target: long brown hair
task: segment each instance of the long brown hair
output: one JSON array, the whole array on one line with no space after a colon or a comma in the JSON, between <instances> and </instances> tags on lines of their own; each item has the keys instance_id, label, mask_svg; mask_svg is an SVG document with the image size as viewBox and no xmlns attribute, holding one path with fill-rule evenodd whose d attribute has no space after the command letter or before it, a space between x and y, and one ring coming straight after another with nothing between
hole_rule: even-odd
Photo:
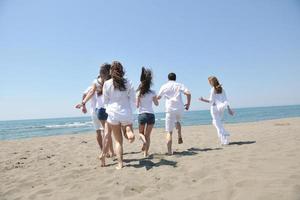
<instances>
[{"instance_id":1,"label":"long brown hair","mask_svg":"<svg viewBox=\"0 0 300 200\"><path fill-rule=\"evenodd\" d=\"M101 82L99 82L100 87L98 88L97 95L100 96L103 94L103 88L104 82L110 79L111 79L110 71L111 67L111 65L107 63L105 63L101 65L98 78L101 78ZM98 82L98 79L97 80Z\"/></svg>"},{"instance_id":2,"label":"long brown hair","mask_svg":"<svg viewBox=\"0 0 300 200\"><path fill-rule=\"evenodd\" d=\"M113 61L111 67L111 76L113 80L113 82L114 88L119 89L121 91L125 91L127 89L126 86L127 81L124 77L125 73L123 67L121 63L117 61Z\"/></svg>"},{"instance_id":3,"label":"long brown hair","mask_svg":"<svg viewBox=\"0 0 300 200\"><path fill-rule=\"evenodd\" d=\"M142 70L140 78L141 83L140 84L138 88L139 93L139 97L140 97L150 92L151 92L152 80L152 71L149 69L144 68L146 67L142 67Z\"/></svg>"},{"instance_id":4,"label":"long brown hair","mask_svg":"<svg viewBox=\"0 0 300 200\"><path fill-rule=\"evenodd\" d=\"M208 79L210 83L214 88L217 94L221 94L223 90L222 86L219 82L217 78L214 76L210 76Z\"/></svg>"}]
</instances>

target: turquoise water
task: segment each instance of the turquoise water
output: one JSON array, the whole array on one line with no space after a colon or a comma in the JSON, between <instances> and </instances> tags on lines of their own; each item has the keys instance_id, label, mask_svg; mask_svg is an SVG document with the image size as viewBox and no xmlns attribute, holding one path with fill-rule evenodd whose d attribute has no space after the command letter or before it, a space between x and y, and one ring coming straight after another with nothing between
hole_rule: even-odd
<instances>
[{"instance_id":1,"label":"turquoise water","mask_svg":"<svg viewBox=\"0 0 300 200\"><path fill-rule=\"evenodd\" d=\"M27 138L55 135L74 134L85 132L94 130L90 117L79 117L75 118L44 119L28 120L0 121L0 140L5 140ZM295 117L300 117L300 105L296 105L292 106L261 107L257 108L245 108L235 109L236 115L232 117L225 113L224 119L226 123L231 123L252 122L265 120ZM211 124L211 117L209 111L205 110L206 111L190 111L185 113L182 121L184 126ZM164 127L164 113L156 113L156 127L160 128ZM137 119L135 122L135 127L137 127Z\"/></svg>"}]
</instances>

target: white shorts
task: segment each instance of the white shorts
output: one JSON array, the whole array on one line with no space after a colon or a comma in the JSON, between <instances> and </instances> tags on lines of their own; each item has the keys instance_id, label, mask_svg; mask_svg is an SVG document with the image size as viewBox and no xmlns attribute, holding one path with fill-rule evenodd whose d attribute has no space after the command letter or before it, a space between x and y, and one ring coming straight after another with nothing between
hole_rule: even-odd
<instances>
[{"instance_id":1,"label":"white shorts","mask_svg":"<svg viewBox=\"0 0 300 200\"><path fill-rule=\"evenodd\" d=\"M173 111L171 112L167 112L166 115L165 124L165 128L166 132L172 132L175 127L176 123L181 121L181 119L183 115L183 111Z\"/></svg>"},{"instance_id":2,"label":"white shorts","mask_svg":"<svg viewBox=\"0 0 300 200\"><path fill-rule=\"evenodd\" d=\"M110 124L115 125L119 125L123 126L132 125L133 123L132 116L130 116L126 118L118 118L114 116L110 115L108 115L107 123L108 122Z\"/></svg>"},{"instance_id":3,"label":"white shorts","mask_svg":"<svg viewBox=\"0 0 300 200\"><path fill-rule=\"evenodd\" d=\"M100 121L97 116L96 112L95 112L91 114L91 116L95 130L104 130L104 129Z\"/></svg>"}]
</instances>

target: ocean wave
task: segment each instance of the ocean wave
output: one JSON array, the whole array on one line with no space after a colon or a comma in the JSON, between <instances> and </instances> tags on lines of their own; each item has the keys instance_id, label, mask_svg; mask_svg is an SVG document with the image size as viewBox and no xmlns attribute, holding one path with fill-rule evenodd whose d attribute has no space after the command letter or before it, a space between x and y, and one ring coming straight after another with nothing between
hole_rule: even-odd
<instances>
[{"instance_id":1,"label":"ocean wave","mask_svg":"<svg viewBox=\"0 0 300 200\"><path fill-rule=\"evenodd\" d=\"M62 128L72 128L85 127L92 126L92 122L76 122L72 123L60 124L62 125L58 124L54 125L46 125L45 128L52 128L50 129L57 128L55 129Z\"/></svg>"}]
</instances>

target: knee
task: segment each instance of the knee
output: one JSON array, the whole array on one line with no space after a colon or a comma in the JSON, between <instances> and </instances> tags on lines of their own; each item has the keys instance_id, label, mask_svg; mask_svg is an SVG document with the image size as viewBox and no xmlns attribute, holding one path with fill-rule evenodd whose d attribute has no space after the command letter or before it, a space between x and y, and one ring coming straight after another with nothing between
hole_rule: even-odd
<instances>
[{"instance_id":1,"label":"knee","mask_svg":"<svg viewBox=\"0 0 300 200\"><path fill-rule=\"evenodd\" d=\"M172 134L168 133L166 137L166 139L168 143L172 141Z\"/></svg>"}]
</instances>

